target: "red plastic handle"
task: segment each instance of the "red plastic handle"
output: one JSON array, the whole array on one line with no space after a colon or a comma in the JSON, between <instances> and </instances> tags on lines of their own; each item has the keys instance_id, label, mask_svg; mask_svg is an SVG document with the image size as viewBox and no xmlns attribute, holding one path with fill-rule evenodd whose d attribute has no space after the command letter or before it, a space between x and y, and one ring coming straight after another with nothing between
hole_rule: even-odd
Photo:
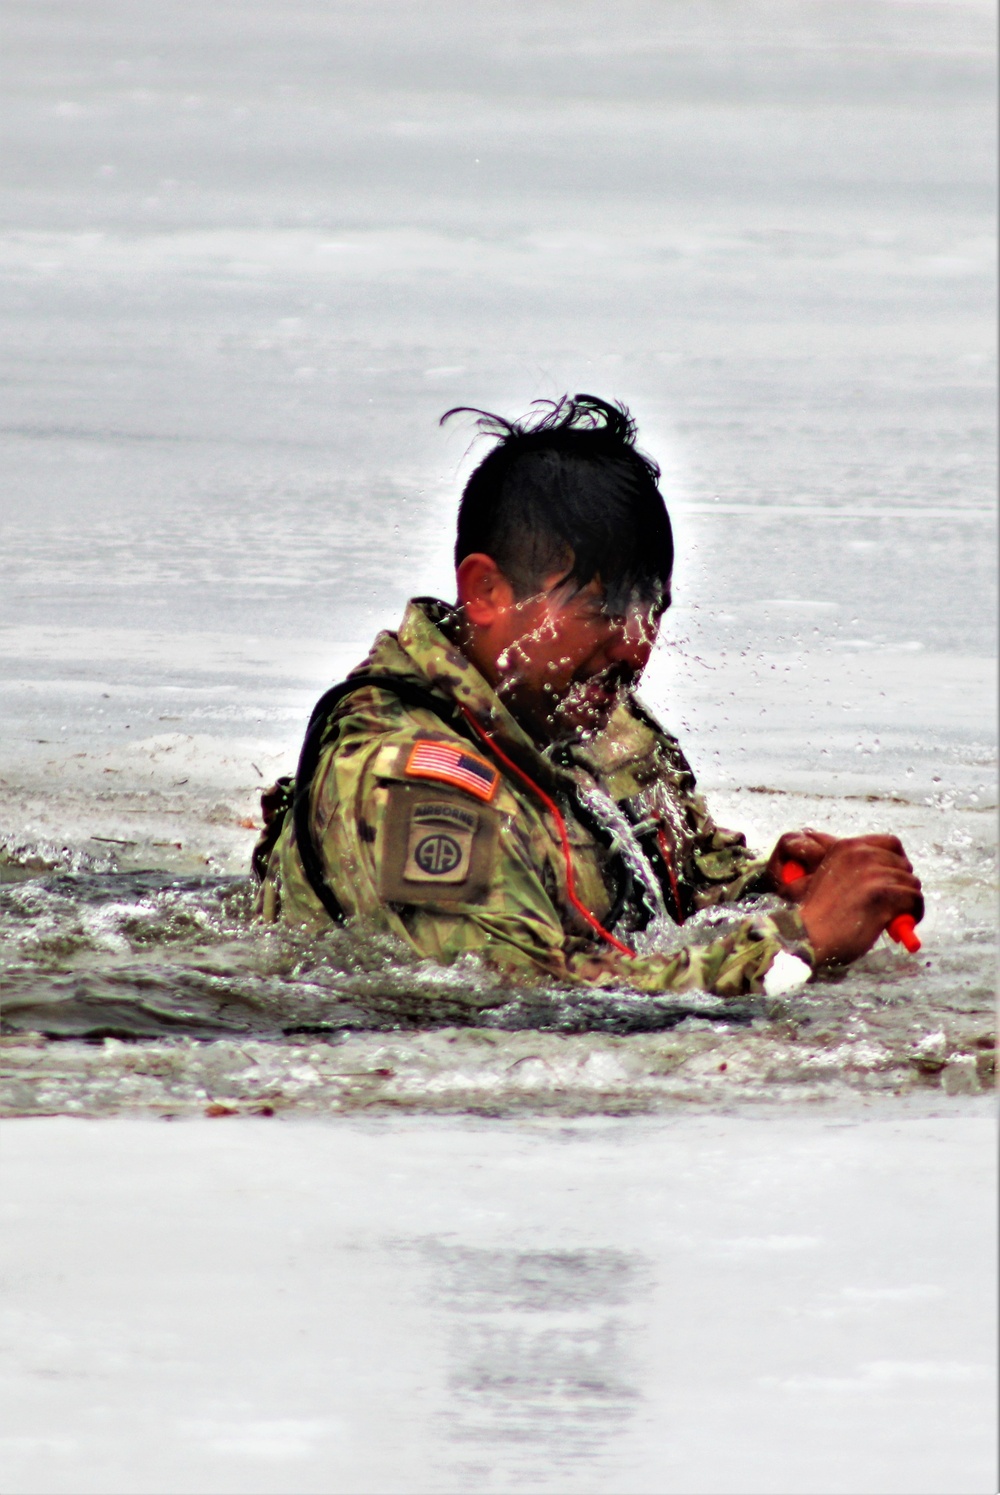
<instances>
[{"instance_id":1,"label":"red plastic handle","mask_svg":"<svg viewBox=\"0 0 1000 1495\"><path fill-rule=\"evenodd\" d=\"M886 932L897 943L901 943L909 953L913 954L921 949L921 942L916 933L916 922L912 915L902 914L895 917L889 922ZM783 863L781 870L781 879L783 884L787 885L798 881L807 875L804 867L796 861L790 860Z\"/></svg>"},{"instance_id":2,"label":"red plastic handle","mask_svg":"<svg viewBox=\"0 0 1000 1495\"><path fill-rule=\"evenodd\" d=\"M886 931L895 942L903 944L909 953L915 953L921 949L921 942L915 931L915 920L912 915L902 914L892 919L888 925Z\"/></svg>"}]
</instances>

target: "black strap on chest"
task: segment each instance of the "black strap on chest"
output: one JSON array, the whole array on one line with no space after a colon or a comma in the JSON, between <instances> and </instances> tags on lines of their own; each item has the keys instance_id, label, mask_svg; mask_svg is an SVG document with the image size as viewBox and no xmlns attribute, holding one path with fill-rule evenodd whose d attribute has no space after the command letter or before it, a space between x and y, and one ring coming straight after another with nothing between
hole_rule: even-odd
<instances>
[{"instance_id":1,"label":"black strap on chest","mask_svg":"<svg viewBox=\"0 0 1000 1495\"><path fill-rule=\"evenodd\" d=\"M292 810L297 850L308 883L333 921L339 923L344 921L344 910L324 877L321 858L312 833L310 809L311 788L323 747L325 730L331 714L344 698L360 688L373 687L395 694L407 707L431 711L451 729L470 738L470 732L457 708L416 683L396 675L363 674L353 676L332 687L323 694L312 711L300 755L295 778L295 792Z\"/></svg>"}]
</instances>

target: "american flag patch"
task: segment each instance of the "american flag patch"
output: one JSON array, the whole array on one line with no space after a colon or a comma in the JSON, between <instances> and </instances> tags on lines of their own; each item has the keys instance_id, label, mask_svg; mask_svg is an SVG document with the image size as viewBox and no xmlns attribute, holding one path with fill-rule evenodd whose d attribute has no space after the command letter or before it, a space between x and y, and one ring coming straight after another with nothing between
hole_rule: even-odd
<instances>
[{"instance_id":1,"label":"american flag patch","mask_svg":"<svg viewBox=\"0 0 1000 1495\"><path fill-rule=\"evenodd\" d=\"M500 779L499 771L486 761L448 743L426 740L415 743L406 764L405 770L406 776L436 780L460 787L486 803L492 800Z\"/></svg>"}]
</instances>

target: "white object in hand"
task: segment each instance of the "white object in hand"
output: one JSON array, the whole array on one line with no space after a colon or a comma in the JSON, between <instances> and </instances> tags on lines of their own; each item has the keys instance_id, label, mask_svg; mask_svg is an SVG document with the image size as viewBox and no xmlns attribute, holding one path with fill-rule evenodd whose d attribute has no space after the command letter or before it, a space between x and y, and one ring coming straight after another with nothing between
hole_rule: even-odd
<instances>
[{"instance_id":1,"label":"white object in hand","mask_svg":"<svg viewBox=\"0 0 1000 1495\"><path fill-rule=\"evenodd\" d=\"M764 978L764 993L770 997L780 997L798 990L805 985L812 973L809 965L800 958L782 949L774 958Z\"/></svg>"}]
</instances>

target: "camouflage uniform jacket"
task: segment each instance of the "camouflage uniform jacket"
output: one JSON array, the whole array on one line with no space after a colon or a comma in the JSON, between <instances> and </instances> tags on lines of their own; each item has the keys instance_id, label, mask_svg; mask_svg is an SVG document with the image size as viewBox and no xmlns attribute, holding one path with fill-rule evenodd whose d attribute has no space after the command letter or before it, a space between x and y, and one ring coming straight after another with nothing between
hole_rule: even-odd
<instances>
[{"instance_id":1,"label":"camouflage uniform jacket","mask_svg":"<svg viewBox=\"0 0 1000 1495\"><path fill-rule=\"evenodd\" d=\"M492 741L454 731L431 711L412 707L386 690L364 685L341 702L330 715L310 795L310 825L326 880L345 913L398 936L420 955L445 964L472 952L517 979L539 975L654 991L699 987L725 996L760 990L776 955L784 949L811 965L814 959L799 915L793 907L754 913L709 943L686 942L675 926L698 909L768 891L763 863L748 852L743 836L715 826L676 740L663 731L634 699L617 709L604 733L583 745L539 750L474 667L445 634L451 609L430 598L411 601L398 634L380 633L368 658L353 673L401 676L470 714ZM257 908L264 919L322 928L330 919L303 872L290 813L268 857ZM634 949L658 899L663 950L633 955L618 953L584 920L580 905L597 921L612 922L619 942ZM624 816L641 846L646 852L646 884L633 877L629 897L620 896ZM538 789L562 812L566 846L557 819L543 802ZM659 886L648 892L650 867Z\"/></svg>"}]
</instances>

